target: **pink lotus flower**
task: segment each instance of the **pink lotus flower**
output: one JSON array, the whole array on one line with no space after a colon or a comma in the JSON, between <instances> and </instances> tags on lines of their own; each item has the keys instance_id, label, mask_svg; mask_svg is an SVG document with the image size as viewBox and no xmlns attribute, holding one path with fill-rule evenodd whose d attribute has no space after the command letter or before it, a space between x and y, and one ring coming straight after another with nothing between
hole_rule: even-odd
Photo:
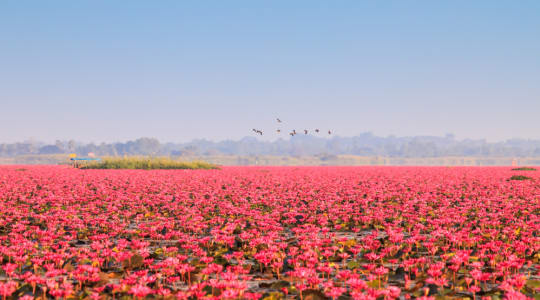
<instances>
[{"instance_id":1,"label":"pink lotus flower","mask_svg":"<svg viewBox=\"0 0 540 300\"><path fill-rule=\"evenodd\" d=\"M346 292L346 289L342 287L331 287L325 294L333 299L336 299L344 293Z\"/></svg>"},{"instance_id":2,"label":"pink lotus flower","mask_svg":"<svg viewBox=\"0 0 540 300\"><path fill-rule=\"evenodd\" d=\"M54 166L25 167L28 171L20 172L10 166L0 168L0 272L17 285L26 283L32 287L33 296L82 297L90 293L92 298L161 297L170 294L182 298L218 298L217 294L227 291L238 298L260 297L252 282L263 279L271 282L268 291L287 295L292 287L330 293L345 289L355 299L413 297L411 286L431 284L475 292L480 287L496 286L510 297L531 297L533 292L525 284L540 268L533 255L540 251L538 202L540 173L530 174L535 180L523 182L506 181L513 174L508 168L372 167L248 167L225 167L220 170L198 171L77 170ZM487 297L494 289L484 289ZM439 296L443 289L438 289L433 296Z\"/></svg>"},{"instance_id":3,"label":"pink lotus flower","mask_svg":"<svg viewBox=\"0 0 540 300\"><path fill-rule=\"evenodd\" d=\"M0 296L1 294L4 300L9 296L15 292L17 288L17 283L13 281L9 281L4 283L2 282L0 282Z\"/></svg>"},{"instance_id":4,"label":"pink lotus flower","mask_svg":"<svg viewBox=\"0 0 540 300\"><path fill-rule=\"evenodd\" d=\"M135 285L137 286L133 286L128 292L136 297L141 298L147 297L146 296L153 292L152 289L146 286L142 285Z\"/></svg>"}]
</instances>

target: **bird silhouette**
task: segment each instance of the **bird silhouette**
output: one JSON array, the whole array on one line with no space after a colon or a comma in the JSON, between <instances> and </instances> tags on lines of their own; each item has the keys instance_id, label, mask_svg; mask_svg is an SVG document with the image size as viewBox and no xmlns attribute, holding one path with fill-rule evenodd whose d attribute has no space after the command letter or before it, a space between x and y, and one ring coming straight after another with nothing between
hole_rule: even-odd
<instances>
[{"instance_id":1,"label":"bird silhouette","mask_svg":"<svg viewBox=\"0 0 540 300\"><path fill-rule=\"evenodd\" d=\"M258 129L253 128L252 130L253 132L262 136L263 135L263 131ZM294 128L289 134L291 136L298 134ZM304 129L304 134L308 136L309 132L307 129ZM319 128L315 128L317 129L314 129L315 133L320 133L320 129ZM278 134L281 133L282 130L279 128L275 130ZM282 123L282 121L278 118L276 118L276 119L278 123ZM328 130L328 135L331 135L333 131L329 130Z\"/></svg>"}]
</instances>

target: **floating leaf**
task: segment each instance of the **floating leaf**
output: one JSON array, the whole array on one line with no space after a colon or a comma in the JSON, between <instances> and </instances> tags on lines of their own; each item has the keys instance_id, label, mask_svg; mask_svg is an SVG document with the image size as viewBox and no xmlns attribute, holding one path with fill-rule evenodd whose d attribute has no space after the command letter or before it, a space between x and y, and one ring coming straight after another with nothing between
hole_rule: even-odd
<instances>
[{"instance_id":1,"label":"floating leaf","mask_svg":"<svg viewBox=\"0 0 540 300\"><path fill-rule=\"evenodd\" d=\"M304 291L303 290L302 296L303 294L303 299L308 300L325 300L329 299L329 298L325 296L322 292L318 290L309 289Z\"/></svg>"},{"instance_id":2,"label":"floating leaf","mask_svg":"<svg viewBox=\"0 0 540 300\"><path fill-rule=\"evenodd\" d=\"M137 254L133 254L130 259L125 260L123 263L124 268L128 268L133 269L141 267L144 263L144 258L141 256Z\"/></svg>"},{"instance_id":3,"label":"floating leaf","mask_svg":"<svg viewBox=\"0 0 540 300\"><path fill-rule=\"evenodd\" d=\"M347 268L350 269L356 269L360 267L360 263L359 262L355 260L352 260L347 263Z\"/></svg>"},{"instance_id":4,"label":"floating leaf","mask_svg":"<svg viewBox=\"0 0 540 300\"><path fill-rule=\"evenodd\" d=\"M528 287L532 289L536 289L540 288L540 280L527 280L526 285Z\"/></svg>"},{"instance_id":5,"label":"floating leaf","mask_svg":"<svg viewBox=\"0 0 540 300\"><path fill-rule=\"evenodd\" d=\"M379 280L374 280L367 282L367 285L371 288L378 289L381 285L381 281Z\"/></svg>"},{"instance_id":6,"label":"floating leaf","mask_svg":"<svg viewBox=\"0 0 540 300\"><path fill-rule=\"evenodd\" d=\"M284 295L282 293L278 292L272 292L263 298L263 300L279 300L284 299Z\"/></svg>"}]
</instances>

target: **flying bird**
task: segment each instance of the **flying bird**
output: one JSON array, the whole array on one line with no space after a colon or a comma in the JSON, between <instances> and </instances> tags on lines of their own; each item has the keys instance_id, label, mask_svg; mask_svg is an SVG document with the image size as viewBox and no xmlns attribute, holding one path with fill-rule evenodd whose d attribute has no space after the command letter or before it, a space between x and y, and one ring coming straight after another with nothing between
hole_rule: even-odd
<instances>
[{"instance_id":1,"label":"flying bird","mask_svg":"<svg viewBox=\"0 0 540 300\"><path fill-rule=\"evenodd\" d=\"M282 123L282 122L278 117L277 120L278 123Z\"/></svg>"},{"instance_id":2,"label":"flying bird","mask_svg":"<svg viewBox=\"0 0 540 300\"><path fill-rule=\"evenodd\" d=\"M315 132L318 133L319 133L319 129L315 129Z\"/></svg>"}]
</instances>

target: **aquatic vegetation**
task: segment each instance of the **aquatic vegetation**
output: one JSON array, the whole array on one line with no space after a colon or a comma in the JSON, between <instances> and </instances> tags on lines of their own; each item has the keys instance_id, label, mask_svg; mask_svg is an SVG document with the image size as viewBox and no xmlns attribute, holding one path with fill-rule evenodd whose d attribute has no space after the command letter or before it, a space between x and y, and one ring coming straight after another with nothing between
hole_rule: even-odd
<instances>
[{"instance_id":1,"label":"aquatic vegetation","mask_svg":"<svg viewBox=\"0 0 540 300\"><path fill-rule=\"evenodd\" d=\"M397 299L474 298L495 297L511 299L527 299L540 292L540 188L536 172L529 174L533 180L507 181L514 173L510 168L444 167L224 167L218 170L81 170L64 166L25 166L24 173L16 166L0 167L0 294L3 299L62 298L88 298L225 299Z\"/></svg>"}]
</instances>

